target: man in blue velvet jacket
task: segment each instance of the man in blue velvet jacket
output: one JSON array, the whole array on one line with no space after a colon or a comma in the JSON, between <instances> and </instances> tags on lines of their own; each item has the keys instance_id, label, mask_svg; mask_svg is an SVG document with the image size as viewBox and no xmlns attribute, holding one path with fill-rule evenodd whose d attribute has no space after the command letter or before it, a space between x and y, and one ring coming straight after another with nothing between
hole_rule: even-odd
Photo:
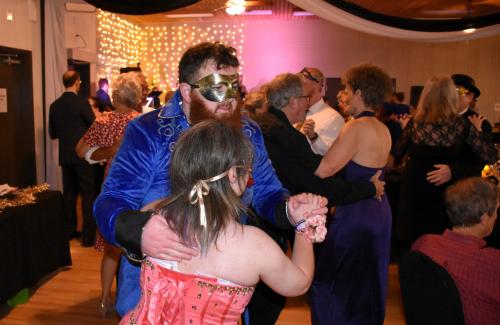
<instances>
[{"instance_id":1,"label":"man in blue velvet jacket","mask_svg":"<svg viewBox=\"0 0 500 325\"><path fill-rule=\"evenodd\" d=\"M174 96L167 105L160 110L148 113L131 122L128 126L122 143L94 207L94 212L100 231L107 240L124 248L129 258L141 259L144 253L150 256L171 260L188 259L197 254L195 250L183 246L178 239L168 228L165 220L159 217L151 216L151 212L136 212L168 195L170 190L170 178L168 168L172 150L179 136L192 125L207 118L215 118L224 119L239 126L254 144L253 186L247 190L243 198L247 203L252 205L259 215L281 228L287 229L291 226L287 217L287 212L293 214L300 204L308 204L299 196L294 196L285 201L289 195L278 179L268 158L261 132L256 123L240 116L239 106L237 102L239 63L234 48L217 43L202 43L187 50L179 64L179 87ZM138 264L122 258L118 283L116 309L122 316L138 302L140 294L139 280L140 268Z\"/></svg>"}]
</instances>

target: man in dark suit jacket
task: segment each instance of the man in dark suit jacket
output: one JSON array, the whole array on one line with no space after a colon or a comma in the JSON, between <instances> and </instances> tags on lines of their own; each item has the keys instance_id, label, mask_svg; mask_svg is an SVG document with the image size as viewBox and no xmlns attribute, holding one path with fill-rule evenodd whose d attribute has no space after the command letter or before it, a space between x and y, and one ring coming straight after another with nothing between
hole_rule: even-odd
<instances>
[{"instance_id":1,"label":"man in dark suit jacket","mask_svg":"<svg viewBox=\"0 0 500 325\"><path fill-rule=\"evenodd\" d=\"M372 182L365 181L349 182L338 176L321 179L313 174L321 160L322 156L314 153L304 135L294 128L293 124L304 121L305 115L309 106L308 96L304 94L301 79L296 75L287 73L278 76L267 85L267 99L270 106L268 112L254 116L255 120L261 127L268 153L279 179L291 193L311 192L327 197L330 205L345 204L352 203L366 198L378 196L383 189L383 182L378 181L377 177L372 178Z\"/></svg>"},{"instance_id":2,"label":"man in dark suit jacket","mask_svg":"<svg viewBox=\"0 0 500 325\"><path fill-rule=\"evenodd\" d=\"M51 104L49 114L49 134L52 139L59 139L59 164L62 168L63 188L63 193L68 231L70 238L78 236L76 229L77 224L76 207L76 197L80 193L82 200L83 230L82 246L88 247L94 245L96 226L92 212L93 203L96 195L94 182L95 178L93 169L85 160L78 158L75 149L77 143L93 122L95 117L87 100L78 95L81 81L78 72L70 70L64 73L63 80L65 91L58 99Z\"/></svg>"}]
</instances>

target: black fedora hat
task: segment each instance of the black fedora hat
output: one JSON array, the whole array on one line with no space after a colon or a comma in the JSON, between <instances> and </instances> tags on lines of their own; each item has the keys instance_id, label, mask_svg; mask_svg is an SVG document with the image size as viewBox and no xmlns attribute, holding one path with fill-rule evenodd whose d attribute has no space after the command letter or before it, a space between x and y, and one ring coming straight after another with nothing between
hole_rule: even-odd
<instances>
[{"instance_id":1,"label":"black fedora hat","mask_svg":"<svg viewBox=\"0 0 500 325\"><path fill-rule=\"evenodd\" d=\"M479 97L481 92L480 91L475 85L475 83L474 79L467 75L463 74L453 74L451 78L452 78L456 86L461 86L465 88L474 93L474 98L478 98Z\"/></svg>"}]
</instances>

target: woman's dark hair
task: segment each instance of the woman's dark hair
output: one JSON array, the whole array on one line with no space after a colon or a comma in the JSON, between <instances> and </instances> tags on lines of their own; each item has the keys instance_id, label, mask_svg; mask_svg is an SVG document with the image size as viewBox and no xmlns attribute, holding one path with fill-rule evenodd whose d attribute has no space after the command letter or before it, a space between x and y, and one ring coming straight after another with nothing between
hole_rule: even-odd
<instances>
[{"instance_id":1,"label":"woman's dark hair","mask_svg":"<svg viewBox=\"0 0 500 325\"><path fill-rule=\"evenodd\" d=\"M94 101L93 107L96 107L101 113L106 111L105 105L103 103L99 98L95 96L91 96L90 99Z\"/></svg>"},{"instance_id":2,"label":"woman's dark hair","mask_svg":"<svg viewBox=\"0 0 500 325\"><path fill-rule=\"evenodd\" d=\"M350 86L353 93L359 89L361 92L361 96L363 101L366 106L375 110L379 110L392 92L392 81L386 72L377 66L369 64L362 64L351 68L345 73L344 82Z\"/></svg>"},{"instance_id":3,"label":"woman's dark hair","mask_svg":"<svg viewBox=\"0 0 500 325\"><path fill-rule=\"evenodd\" d=\"M481 216L486 213L489 216L493 216L496 211L497 204L499 197L499 191L498 187L491 183L478 177L474 177L458 181L447 189L445 195L445 199L447 211L451 224L458 227L469 227L478 224L481 220Z\"/></svg>"},{"instance_id":4,"label":"woman's dark hair","mask_svg":"<svg viewBox=\"0 0 500 325\"><path fill-rule=\"evenodd\" d=\"M170 166L171 195L159 205L158 210L166 219L170 227L180 238L186 244L192 246L197 245L203 254L211 244L215 242L230 220L239 220L240 213L245 209L239 197L234 193L227 176L213 182L207 182L209 189L208 194L203 196L207 222L204 228L200 223L200 203L191 204L191 190L201 180L205 180L224 173L234 166L242 166L236 169L241 182L250 170L253 156L253 146L246 136L242 134L241 129L232 128L225 122L217 120L206 120L197 124L183 134L175 145Z\"/></svg>"},{"instance_id":5,"label":"woman's dark hair","mask_svg":"<svg viewBox=\"0 0 500 325\"><path fill-rule=\"evenodd\" d=\"M226 67L238 67L239 63L236 50L231 47L218 42L203 42L188 49L183 55L179 63L179 83L194 83L198 73L202 66L203 66L209 61L213 61L216 65L217 69L222 69Z\"/></svg>"}]
</instances>

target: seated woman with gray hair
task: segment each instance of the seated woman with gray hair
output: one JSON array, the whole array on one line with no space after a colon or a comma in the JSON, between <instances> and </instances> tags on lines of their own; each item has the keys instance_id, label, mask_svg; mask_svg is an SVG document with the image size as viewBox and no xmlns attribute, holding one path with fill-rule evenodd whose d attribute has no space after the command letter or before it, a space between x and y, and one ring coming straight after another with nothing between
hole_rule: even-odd
<instances>
[{"instance_id":1,"label":"seated woman with gray hair","mask_svg":"<svg viewBox=\"0 0 500 325\"><path fill-rule=\"evenodd\" d=\"M412 249L429 256L432 260L446 269L455 282L460 294L466 324L500 324L500 250L486 246L486 242L483 239L491 234L497 218L497 210L499 206L499 188L488 181L477 178L469 178L460 181L448 188L445 194L446 209L452 226L452 230L447 230L441 235L428 234L421 237L413 244Z\"/></svg>"}]
</instances>

